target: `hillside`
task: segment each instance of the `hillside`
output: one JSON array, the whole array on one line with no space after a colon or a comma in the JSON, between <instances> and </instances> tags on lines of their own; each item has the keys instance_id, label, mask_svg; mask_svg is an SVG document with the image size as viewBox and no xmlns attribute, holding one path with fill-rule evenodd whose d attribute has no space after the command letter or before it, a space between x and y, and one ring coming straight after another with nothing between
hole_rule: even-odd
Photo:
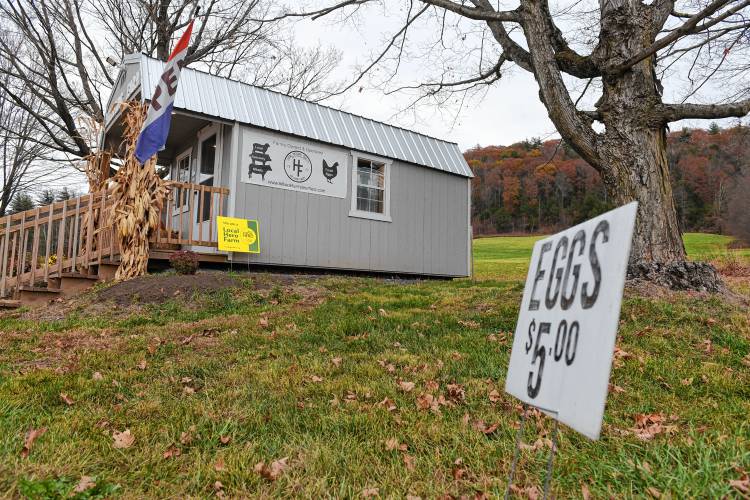
<instances>
[{"instance_id":1,"label":"hillside","mask_svg":"<svg viewBox=\"0 0 750 500\"><path fill-rule=\"evenodd\" d=\"M465 157L476 175L472 188L472 221L475 234L491 234L513 232L536 232L549 231L580 222L611 208L599 174L565 144L557 140L543 142L536 139L507 146L476 147L465 152ZM750 127L742 126L724 129L713 126L710 130L688 129L668 134L668 153L674 196L682 231L703 231L744 236L750 231L746 193L750 186Z\"/></svg>"}]
</instances>

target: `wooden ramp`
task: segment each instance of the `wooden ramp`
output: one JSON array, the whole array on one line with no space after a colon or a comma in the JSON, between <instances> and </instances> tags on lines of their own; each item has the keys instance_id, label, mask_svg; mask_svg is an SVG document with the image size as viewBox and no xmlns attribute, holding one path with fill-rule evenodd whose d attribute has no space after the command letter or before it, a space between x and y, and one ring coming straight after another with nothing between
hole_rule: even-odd
<instances>
[{"instance_id":1,"label":"wooden ramp","mask_svg":"<svg viewBox=\"0 0 750 500\"><path fill-rule=\"evenodd\" d=\"M120 252L111 222L112 205L111 190L104 190L4 217L0 221L0 308L27 304L34 305L72 296L89 287L98 281L112 279L119 261ZM161 227L150 239L150 259L167 260L172 252L188 247L198 251L200 261L221 262L226 260L226 256L207 251L217 246L215 217L225 214L229 188L168 181L169 193L160 217ZM205 247L206 252L201 252L200 247Z\"/></svg>"}]
</instances>

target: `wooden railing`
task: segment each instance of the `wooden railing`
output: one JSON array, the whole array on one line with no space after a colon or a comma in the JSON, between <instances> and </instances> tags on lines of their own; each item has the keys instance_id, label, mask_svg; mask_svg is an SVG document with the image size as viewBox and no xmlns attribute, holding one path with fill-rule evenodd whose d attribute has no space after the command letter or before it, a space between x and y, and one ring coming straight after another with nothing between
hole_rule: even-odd
<instances>
[{"instance_id":1,"label":"wooden railing","mask_svg":"<svg viewBox=\"0 0 750 500\"><path fill-rule=\"evenodd\" d=\"M161 215L162 229L151 239L155 243L162 243L213 247L217 247L216 226L216 217L225 215L227 198L230 192L228 188L168 181L169 193Z\"/></svg>"},{"instance_id":2,"label":"wooden railing","mask_svg":"<svg viewBox=\"0 0 750 500\"><path fill-rule=\"evenodd\" d=\"M92 266L101 264L104 259L114 263L120 252L110 220L113 199L111 189L94 193L0 218L0 297L4 297L12 290L22 286L45 285L51 278L60 277L63 273L76 272L87 274ZM160 216L161 226L150 238L151 243L216 247L216 217L225 213L229 189L225 188L167 181L169 192Z\"/></svg>"}]
</instances>

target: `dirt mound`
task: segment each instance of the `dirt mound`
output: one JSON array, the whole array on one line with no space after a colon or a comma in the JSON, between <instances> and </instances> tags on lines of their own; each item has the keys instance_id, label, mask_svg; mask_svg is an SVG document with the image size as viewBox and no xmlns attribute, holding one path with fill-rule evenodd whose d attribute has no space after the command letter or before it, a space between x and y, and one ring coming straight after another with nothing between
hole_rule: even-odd
<instances>
[{"instance_id":1,"label":"dirt mound","mask_svg":"<svg viewBox=\"0 0 750 500\"><path fill-rule=\"evenodd\" d=\"M194 275L185 275L171 274L142 276L128 281L118 283L96 292L96 301L113 302L122 306L138 303L159 304L180 296L187 297L196 292L205 293L234 287L238 285L238 280L224 273L216 272L199 272Z\"/></svg>"}]
</instances>

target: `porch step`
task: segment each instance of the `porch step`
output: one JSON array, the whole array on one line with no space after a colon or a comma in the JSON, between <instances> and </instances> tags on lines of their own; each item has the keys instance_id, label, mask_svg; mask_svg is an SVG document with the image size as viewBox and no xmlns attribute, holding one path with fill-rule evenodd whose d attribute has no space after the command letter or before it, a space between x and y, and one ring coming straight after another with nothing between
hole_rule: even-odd
<instances>
[{"instance_id":1,"label":"porch step","mask_svg":"<svg viewBox=\"0 0 750 500\"><path fill-rule=\"evenodd\" d=\"M171 251L177 251L181 249L181 244L165 243L150 243L150 251L156 250Z\"/></svg>"},{"instance_id":2,"label":"porch step","mask_svg":"<svg viewBox=\"0 0 750 500\"><path fill-rule=\"evenodd\" d=\"M42 305L47 304L61 296L61 290L43 287L25 286L19 286L17 293L18 301L23 305L33 306L34 305Z\"/></svg>"},{"instance_id":3,"label":"porch step","mask_svg":"<svg viewBox=\"0 0 750 500\"><path fill-rule=\"evenodd\" d=\"M96 281L100 280L96 274L86 274L75 272L70 272L66 273L62 273L61 278L71 278L87 280Z\"/></svg>"},{"instance_id":4,"label":"porch step","mask_svg":"<svg viewBox=\"0 0 750 500\"><path fill-rule=\"evenodd\" d=\"M21 305L21 300L0 299L0 309L15 309L20 307Z\"/></svg>"}]
</instances>

